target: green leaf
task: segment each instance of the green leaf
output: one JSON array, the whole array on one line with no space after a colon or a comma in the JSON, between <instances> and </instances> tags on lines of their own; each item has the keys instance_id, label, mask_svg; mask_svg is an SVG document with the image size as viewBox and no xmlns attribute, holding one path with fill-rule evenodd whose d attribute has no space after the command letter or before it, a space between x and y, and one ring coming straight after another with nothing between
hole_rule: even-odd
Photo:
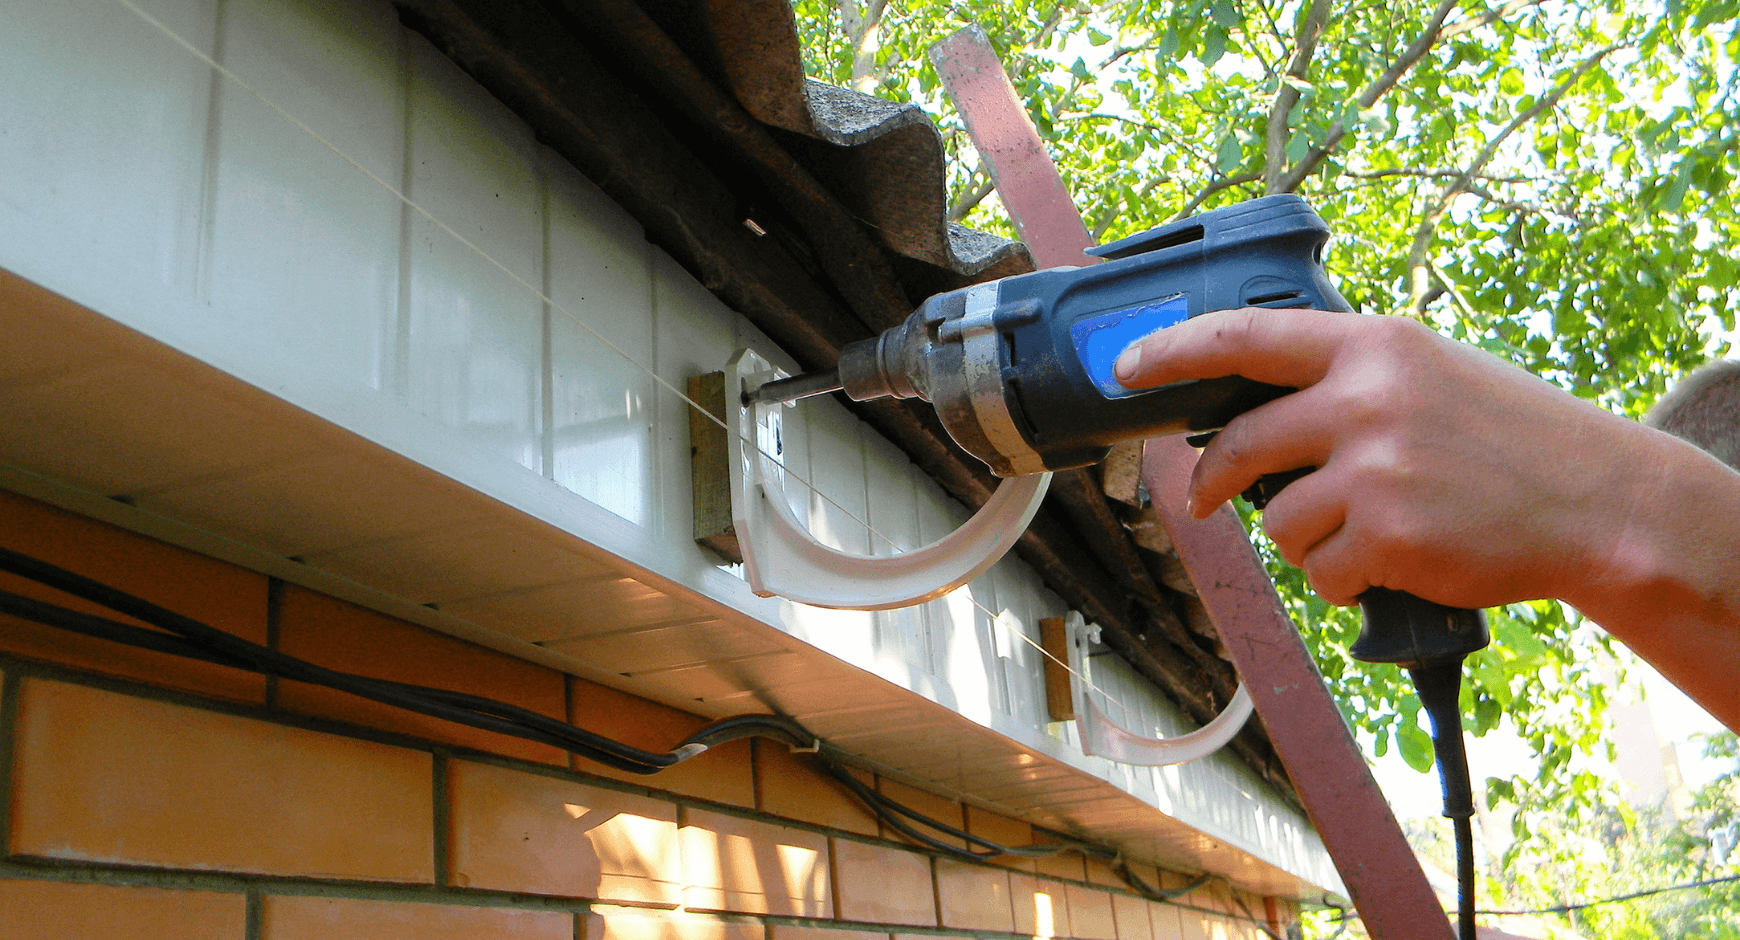
<instances>
[{"instance_id":1,"label":"green leaf","mask_svg":"<svg viewBox=\"0 0 1740 940\"><path fill-rule=\"evenodd\" d=\"M1415 771L1423 773L1431 770L1434 758L1430 736L1413 721L1400 721L1395 728L1395 738L1399 753L1405 762Z\"/></svg>"},{"instance_id":2,"label":"green leaf","mask_svg":"<svg viewBox=\"0 0 1740 940\"><path fill-rule=\"evenodd\" d=\"M1312 143L1308 134L1302 129L1294 132L1290 139L1285 151L1286 158L1291 162L1302 161L1309 151Z\"/></svg>"},{"instance_id":3,"label":"green leaf","mask_svg":"<svg viewBox=\"0 0 1740 940\"><path fill-rule=\"evenodd\" d=\"M1215 23L1224 28L1229 29L1239 24L1242 20L1237 10L1231 0L1215 0L1211 8L1210 14Z\"/></svg>"},{"instance_id":4,"label":"green leaf","mask_svg":"<svg viewBox=\"0 0 1740 940\"><path fill-rule=\"evenodd\" d=\"M1535 635L1525 626L1507 617L1493 618L1491 625L1493 634L1498 643L1523 660L1532 661L1544 658L1547 654L1547 649Z\"/></svg>"},{"instance_id":5,"label":"green leaf","mask_svg":"<svg viewBox=\"0 0 1740 940\"><path fill-rule=\"evenodd\" d=\"M1157 57L1162 60L1171 59L1176 53L1180 45L1180 37L1174 29L1167 29L1162 35L1155 52Z\"/></svg>"},{"instance_id":6,"label":"green leaf","mask_svg":"<svg viewBox=\"0 0 1740 940\"><path fill-rule=\"evenodd\" d=\"M1211 67L1220 60L1226 50L1227 34L1221 29L1211 28L1206 31L1203 44L1203 48L1199 56L1204 65Z\"/></svg>"},{"instance_id":7,"label":"green leaf","mask_svg":"<svg viewBox=\"0 0 1740 940\"><path fill-rule=\"evenodd\" d=\"M1221 142L1217 150L1216 169L1223 174L1229 173L1238 168L1242 160L1242 149L1237 135L1229 133Z\"/></svg>"}]
</instances>

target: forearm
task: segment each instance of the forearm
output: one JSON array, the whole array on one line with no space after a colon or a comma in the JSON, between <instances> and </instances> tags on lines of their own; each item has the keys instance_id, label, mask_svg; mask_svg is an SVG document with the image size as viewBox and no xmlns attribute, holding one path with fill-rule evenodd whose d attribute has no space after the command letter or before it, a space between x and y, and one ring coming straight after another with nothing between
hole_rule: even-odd
<instances>
[{"instance_id":1,"label":"forearm","mask_svg":"<svg viewBox=\"0 0 1740 940\"><path fill-rule=\"evenodd\" d=\"M1689 444L1651 429L1635 425L1624 445L1630 452L1617 465L1626 467L1629 477L1614 494L1614 512L1595 518L1611 528L1592 537L1606 540L1605 561L1562 598L1615 636L1729 727L1740 729L1740 474Z\"/></svg>"}]
</instances>

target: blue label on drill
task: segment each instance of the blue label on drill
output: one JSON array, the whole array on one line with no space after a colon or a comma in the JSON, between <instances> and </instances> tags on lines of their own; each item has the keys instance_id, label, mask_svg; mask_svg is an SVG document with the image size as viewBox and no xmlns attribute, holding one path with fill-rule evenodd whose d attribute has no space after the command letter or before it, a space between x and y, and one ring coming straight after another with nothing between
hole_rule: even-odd
<instances>
[{"instance_id":1,"label":"blue label on drill","mask_svg":"<svg viewBox=\"0 0 1740 940\"><path fill-rule=\"evenodd\" d=\"M1092 382L1106 398L1113 399L1139 394L1150 390L1127 388L1119 383L1112 372L1117 356L1132 343L1160 329L1183 321L1188 314L1186 296L1180 295L1172 298L1143 306L1086 317L1072 324L1070 332L1077 354Z\"/></svg>"}]
</instances>

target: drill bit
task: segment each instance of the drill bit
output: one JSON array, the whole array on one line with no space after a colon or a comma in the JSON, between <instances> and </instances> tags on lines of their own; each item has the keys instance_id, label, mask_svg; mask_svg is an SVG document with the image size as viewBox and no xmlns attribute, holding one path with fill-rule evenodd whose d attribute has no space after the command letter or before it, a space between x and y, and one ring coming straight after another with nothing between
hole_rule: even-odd
<instances>
[{"instance_id":1,"label":"drill bit","mask_svg":"<svg viewBox=\"0 0 1740 940\"><path fill-rule=\"evenodd\" d=\"M744 394L743 398L745 405L787 403L810 397L838 391L843 388L837 368L785 378L767 383L752 391Z\"/></svg>"}]
</instances>

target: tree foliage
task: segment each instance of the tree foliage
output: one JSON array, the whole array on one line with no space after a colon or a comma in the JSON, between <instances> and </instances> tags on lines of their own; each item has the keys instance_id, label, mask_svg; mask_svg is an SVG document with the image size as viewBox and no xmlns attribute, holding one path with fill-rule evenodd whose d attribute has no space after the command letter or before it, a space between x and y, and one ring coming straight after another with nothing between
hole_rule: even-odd
<instances>
[{"instance_id":1,"label":"tree foliage","mask_svg":"<svg viewBox=\"0 0 1740 940\"><path fill-rule=\"evenodd\" d=\"M1617 806L1581 805L1543 821L1552 837L1527 840L1507 866L1495 871L1491 893L1525 909L1574 907L1554 916L1584 936L1629 940L1740 940L1740 882L1720 880L1740 874L1734 841L1740 820L1740 751L1731 732L1709 741L1709 755L1731 760L1730 770L1702 787L1682 807L1635 815Z\"/></svg>"},{"instance_id":2,"label":"tree foliage","mask_svg":"<svg viewBox=\"0 0 1740 940\"><path fill-rule=\"evenodd\" d=\"M1097 239L1110 240L1209 208L1276 191L1303 193L1337 232L1329 262L1345 296L1361 310L1409 315L1522 366L1618 413L1636 418L1676 376L1720 349L1711 336L1735 329L1736 154L1740 0L1267 0L796 0L813 76L888 98L916 101L938 116L951 160L951 215L972 225L1015 235L925 53L930 45L971 21L987 32ZM1590 767L1605 749L1605 686L1595 667L1606 640L1556 603L1530 603L1492 612L1496 644L1472 659L1462 705L1476 735L1507 719L1535 749L1541 773L1488 781L1490 795L1519 802L1521 835L1568 807L1581 812L1612 801L1611 785ZM1394 669L1355 663L1344 652L1357 631L1357 615L1325 605L1308 591L1301 575L1271 558L1278 583L1350 722L1380 756L1393 746L1417 769L1432 759L1416 696Z\"/></svg>"}]
</instances>

